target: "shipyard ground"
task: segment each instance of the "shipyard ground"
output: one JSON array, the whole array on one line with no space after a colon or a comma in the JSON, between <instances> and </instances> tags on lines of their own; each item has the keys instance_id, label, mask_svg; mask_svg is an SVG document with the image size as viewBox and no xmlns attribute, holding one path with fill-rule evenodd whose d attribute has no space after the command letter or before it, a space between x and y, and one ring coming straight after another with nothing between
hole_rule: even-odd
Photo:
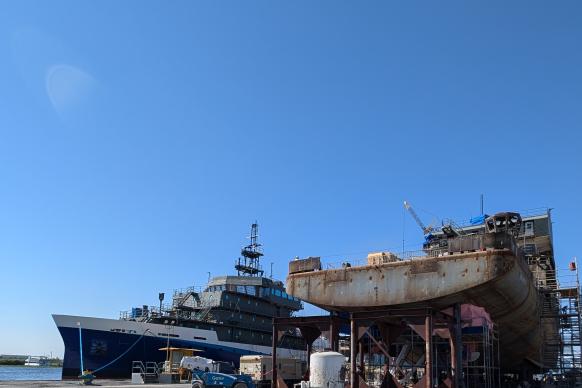
<instances>
[{"instance_id":1,"label":"shipyard ground","mask_svg":"<svg viewBox=\"0 0 582 388\"><path fill-rule=\"evenodd\" d=\"M75 387L86 386L84 385L80 385L78 381L73 380L57 381L38 381L29 380L25 381L0 381L0 387L48 387L52 388L63 387ZM137 386L142 387L148 387L167 388L179 386L189 387L189 384L138 384L140 385L131 384L131 380L110 380L105 379L101 380L97 380L91 385L87 385L87 387L106 387L110 388L119 387Z\"/></svg>"}]
</instances>

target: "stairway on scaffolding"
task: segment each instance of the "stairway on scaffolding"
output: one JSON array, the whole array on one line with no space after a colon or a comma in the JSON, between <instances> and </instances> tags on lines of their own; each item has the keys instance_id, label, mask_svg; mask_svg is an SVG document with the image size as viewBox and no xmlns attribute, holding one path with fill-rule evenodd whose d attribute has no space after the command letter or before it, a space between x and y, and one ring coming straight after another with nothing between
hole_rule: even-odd
<instances>
[{"instance_id":1,"label":"stairway on scaffolding","mask_svg":"<svg viewBox=\"0 0 582 388\"><path fill-rule=\"evenodd\" d=\"M159 382L159 375L162 369L163 363L160 365L155 362L132 361L132 384L150 384Z\"/></svg>"},{"instance_id":2,"label":"stairway on scaffolding","mask_svg":"<svg viewBox=\"0 0 582 388\"><path fill-rule=\"evenodd\" d=\"M542 324L553 318L557 328L555 338L546 338L546 352L544 359L552 369L557 371L561 375L571 384L575 382L582 382L582 343L581 338L582 320L580 306L580 287L576 262L572 262L568 271L558 273L554 270L546 271L549 280L546 284L553 284L557 286L545 290L546 295L542 312Z\"/></svg>"}]
</instances>

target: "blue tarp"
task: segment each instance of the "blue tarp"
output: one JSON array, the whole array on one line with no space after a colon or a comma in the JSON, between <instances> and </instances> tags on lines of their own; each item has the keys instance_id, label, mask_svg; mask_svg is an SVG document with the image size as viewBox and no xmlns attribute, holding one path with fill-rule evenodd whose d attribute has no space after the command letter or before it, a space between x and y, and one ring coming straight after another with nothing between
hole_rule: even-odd
<instances>
[{"instance_id":1,"label":"blue tarp","mask_svg":"<svg viewBox=\"0 0 582 388\"><path fill-rule=\"evenodd\" d=\"M482 216L472 217L470 220L470 224L473 225L479 225L484 223L486 218L489 216L487 215L480 215Z\"/></svg>"}]
</instances>

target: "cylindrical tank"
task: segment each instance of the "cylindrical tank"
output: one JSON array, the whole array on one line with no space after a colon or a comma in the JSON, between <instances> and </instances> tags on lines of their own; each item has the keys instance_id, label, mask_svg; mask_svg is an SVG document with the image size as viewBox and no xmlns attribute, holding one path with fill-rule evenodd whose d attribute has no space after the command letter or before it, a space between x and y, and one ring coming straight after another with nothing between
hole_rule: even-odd
<instances>
[{"instance_id":1,"label":"cylindrical tank","mask_svg":"<svg viewBox=\"0 0 582 388\"><path fill-rule=\"evenodd\" d=\"M321 388L335 387L343 385L342 367L343 367L346 358L341 354L337 352L320 352L311 354L310 359L310 387L315 388L323 387Z\"/></svg>"}]
</instances>

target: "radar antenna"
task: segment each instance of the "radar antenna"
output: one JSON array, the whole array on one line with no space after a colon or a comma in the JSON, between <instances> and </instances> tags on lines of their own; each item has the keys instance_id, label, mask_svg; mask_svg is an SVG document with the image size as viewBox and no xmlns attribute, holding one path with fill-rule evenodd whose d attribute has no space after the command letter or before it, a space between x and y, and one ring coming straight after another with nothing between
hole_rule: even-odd
<instances>
[{"instance_id":1,"label":"radar antenna","mask_svg":"<svg viewBox=\"0 0 582 388\"><path fill-rule=\"evenodd\" d=\"M244 247L241 251L242 258L239 257L235 268L238 272L238 276L257 276L262 277L264 272L261 268L260 263L260 259L263 255L262 249L262 245L258 243L258 223L254 222L251 227L250 244Z\"/></svg>"}]
</instances>

